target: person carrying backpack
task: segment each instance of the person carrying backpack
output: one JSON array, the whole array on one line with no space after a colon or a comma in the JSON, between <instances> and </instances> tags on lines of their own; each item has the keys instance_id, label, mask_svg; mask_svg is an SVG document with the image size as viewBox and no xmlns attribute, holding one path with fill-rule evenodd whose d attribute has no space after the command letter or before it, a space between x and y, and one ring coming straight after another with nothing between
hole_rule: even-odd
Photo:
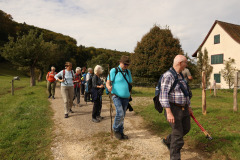
<instances>
[{"instance_id":1,"label":"person carrying backpack","mask_svg":"<svg viewBox=\"0 0 240 160\"><path fill-rule=\"evenodd\" d=\"M82 71L81 75L82 73L81 84L81 95L84 95L85 90L86 76L86 72L85 74L86 70L86 67L82 67Z\"/></svg>"},{"instance_id":2,"label":"person carrying backpack","mask_svg":"<svg viewBox=\"0 0 240 160\"><path fill-rule=\"evenodd\" d=\"M55 96L55 92L56 80L54 77L57 73L55 72L55 68L54 66L51 67L51 71L48 72L46 76L47 84L47 89L49 93L48 99L49 98L52 96L52 99L55 99L54 94Z\"/></svg>"},{"instance_id":3,"label":"person carrying backpack","mask_svg":"<svg viewBox=\"0 0 240 160\"><path fill-rule=\"evenodd\" d=\"M84 97L84 101L86 102L90 102L91 90L92 85L89 83L92 83L91 80L93 76L93 69L92 68L88 68L88 73L86 75L85 91Z\"/></svg>"},{"instance_id":4,"label":"person carrying backpack","mask_svg":"<svg viewBox=\"0 0 240 160\"><path fill-rule=\"evenodd\" d=\"M98 65L94 67L94 76L92 78L92 91L91 89L92 95L92 99L94 103L92 113L92 121L96 123L100 122L103 118L100 114L101 114L102 104L102 97L104 89L104 87L103 83L100 78L100 77L103 72L102 66Z\"/></svg>"},{"instance_id":5,"label":"person carrying backpack","mask_svg":"<svg viewBox=\"0 0 240 160\"><path fill-rule=\"evenodd\" d=\"M190 113L192 113L192 110L190 106L190 95L187 84L183 77L181 73L187 65L187 60L185 56L181 55L177 55L174 59L173 66L169 71L165 72L161 78L161 83L159 96L159 100L161 105L164 109L164 114L172 129L172 133L162 140L163 144L167 146L170 151L170 160L178 160L182 158L180 152L184 144L183 136L185 136L190 130ZM172 86L177 78L178 79L175 87L173 89ZM173 76L177 74L177 77Z\"/></svg>"},{"instance_id":6,"label":"person carrying backpack","mask_svg":"<svg viewBox=\"0 0 240 160\"><path fill-rule=\"evenodd\" d=\"M73 101L74 101L76 97L77 99L77 106L81 107L80 106L80 92L81 78L81 68L79 67L77 67L76 70L74 84L74 94Z\"/></svg>"},{"instance_id":7,"label":"person carrying backpack","mask_svg":"<svg viewBox=\"0 0 240 160\"><path fill-rule=\"evenodd\" d=\"M108 75L106 85L108 90L112 95L112 99L115 106L116 112L115 121L114 119L113 129L115 137L120 140L124 139L128 139L128 136L124 134L124 119L129 101L130 96L130 92L132 87L131 82L132 84L132 79L130 70L127 69L130 64L130 60L128 56L122 56L120 60L120 65L116 68L112 68L110 71L110 75ZM112 82L112 87L111 85Z\"/></svg>"},{"instance_id":8,"label":"person carrying backpack","mask_svg":"<svg viewBox=\"0 0 240 160\"><path fill-rule=\"evenodd\" d=\"M67 118L70 116L67 114L72 113L73 113L72 108L73 102L74 90L74 86L73 82L75 78L74 73L72 69L72 63L70 62L66 62L65 65L65 69L59 72L54 78L60 82L61 82L61 93L63 98L64 104L64 108L65 118ZM62 79L58 79L61 77L62 77Z\"/></svg>"}]
</instances>

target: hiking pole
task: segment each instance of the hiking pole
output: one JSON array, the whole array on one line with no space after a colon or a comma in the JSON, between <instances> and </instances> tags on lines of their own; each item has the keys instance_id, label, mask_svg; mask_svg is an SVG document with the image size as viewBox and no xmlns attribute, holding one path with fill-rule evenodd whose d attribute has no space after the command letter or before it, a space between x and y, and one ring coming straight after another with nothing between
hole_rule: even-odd
<instances>
[{"instance_id":1,"label":"hiking pole","mask_svg":"<svg viewBox=\"0 0 240 160\"><path fill-rule=\"evenodd\" d=\"M113 110L112 105L112 101L111 96L112 98L111 92L109 92L110 106L110 111L111 125L111 138L113 138L113 135L112 122L113 124L112 119L112 114ZM110 72L109 65L108 63L108 71L109 75L110 87L111 85Z\"/></svg>"},{"instance_id":2,"label":"hiking pole","mask_svg":"<svg viewBox=\"0 0 240 160\"><path fill-rule=\"evenodd\" d=\"M193 115L192 112L190 115L199 127L205 135L207 139L212 140L213 138L211 136L202 126Z\"/></svg>"}]
</instances>

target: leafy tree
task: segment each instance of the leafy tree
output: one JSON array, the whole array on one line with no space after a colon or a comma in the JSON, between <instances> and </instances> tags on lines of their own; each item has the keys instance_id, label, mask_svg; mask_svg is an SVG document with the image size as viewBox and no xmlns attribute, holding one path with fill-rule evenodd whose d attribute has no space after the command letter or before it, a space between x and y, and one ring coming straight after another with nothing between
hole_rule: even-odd
<instances>
[{"instance_id":1,"label":"leafy tree","mask_svg":"<svg viewBox=\"0 0 240 160\"><path fill-rule=\"evenodd\" d=\"M56 48L56 45L55 45L50 42L45 42L43 39L43 35L42 33L39 37L37 30L30 30L28 34L27 35L19 36L15 41L13 37L9 37L9 42L5 44L3 48L2 47L2 52L1 54L4 58L8 60L14 64L20 67L24 67L29 69L30 71L30 86L35 86L35 69L39 67L43 67L44 65L48 65L49 59L51 59L54 52Z\"/></svg>"},{"instance_id":2,"label":"leafy tree","mask_svg":"<svg viewBox=\"0 0 240 160\"><path fill-rule=\"evenodd\" d=\"M228 61L224 60L224 69L221 70L221 71L223 78L227 83L229 87L230 90L231 87L234 83L234 72L236 71L236 67L233 67L233 66L235 63L235 59L229 58L229 60Z\"/></svg>"},{"instance_id":3,"label":"leafy tree","mask_svg":"<svg viewBox=\"0 0 240 160\"><path fill-rule=\"evenodd\" d=\"M106 76L107 76L108 72L108 64L110 69L118 66L119 65L119 61L122 55L130 56L128 55L130 54L126 52L112 51L114 50L100 49L96 49L96 51L98 55L93 57L92 59L87 62L87 66L90 67L94 68L96 65L100 65L104 68L104 72L103 75Z\"/></svg>"},{"instance_id":4,"label":"leafy tree","mask_svg":"<svg viewBox=\"0 0 240 160\"><path fill-rule=\"evenodd\" d=\"M132 62L130 67L133 74L133 76L138 77L147 78L148 80L152 79L155 83L159 78L159 76L169 69L172 66L174 57L179 54L183 54L183 52L180 43L178 39L173 37L171 30L167 27L163 29L160 28L160 26L155 25L151 28L149 32L143 36L140 42L138 42L133 55L132 53L131 60Z\"/></svg>"},{"instance_id":5,"label":"leafy tree","mask_svg":"<svg viewBox=\"0 0 240 160\"><path fill-rule=\"evenodd\" d=\"M200 47L199 50L197 58L198 58L197 65L199 72L201 78L202 76L202 71L205 71L206 77L206 84L208 85L210 84L209 79L210 81L210 76L213 70L213 68L210 64L208 56L208 52L206 48L204 49L204 53L202 53L202 49Z\"/></svg>"}]
</instances>

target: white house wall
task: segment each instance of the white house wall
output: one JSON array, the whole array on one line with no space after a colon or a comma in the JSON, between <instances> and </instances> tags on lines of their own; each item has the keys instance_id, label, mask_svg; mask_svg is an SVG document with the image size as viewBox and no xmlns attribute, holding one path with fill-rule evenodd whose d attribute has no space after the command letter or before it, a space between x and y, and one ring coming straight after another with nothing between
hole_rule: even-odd
<instances>
[{"instance_id":1,"label":"white house wall","mask_svg":"<svg viewBox=\"0 0 240 160\"><path fill-rule=\"evenodd\" d=\"M212 86L214 79L214 74L218 73L222 70L220 69L224 69L224 64L211 64L211 55L219 54L223 54L223 59L227 61L229 57L234 58L236 63L235 66L238 69L240 69L240 44L238 43L230 37L228 33L224 31L224 29L218 24L217 23L202 47L202 51L204 54L204 49L206 48L208 52L209 60L210 58L210 63L213 67L213 71L210 78L210 82L211 86ZM216 84L218 88L227 89L228 87L227 83L224 80L221 73L221 83L218 83ZM220 43L218 44L214 44L214 35L217 35L220 34Z\"/></svg>"}]
</instances>

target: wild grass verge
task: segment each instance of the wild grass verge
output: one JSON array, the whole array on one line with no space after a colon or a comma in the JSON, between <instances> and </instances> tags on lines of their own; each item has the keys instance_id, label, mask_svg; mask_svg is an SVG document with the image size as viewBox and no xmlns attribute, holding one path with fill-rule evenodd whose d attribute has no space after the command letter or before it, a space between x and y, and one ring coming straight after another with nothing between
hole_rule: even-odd
<instances>
[{"instance_id":1,"label":"wild grass verge","mask_svg":"<svg viewBox=\"0 0 240 160\"><path fill-rule=\"evenodd\" d=\"M0 96L0 151L1 159L51 159L51 151L50 146L52 139L52 131L53 123L51 119L53 113L49 106L49 102L46 97L46 86L44 82L43 83L39 83L34 87L26 87L16 91L14 97L9 93L5 93ZM27 84L27 80L20 80L23 82ZM1 91L3 88L1 85L0 87Z\"/></svg>"},{"instance_id":2,"label":"wild grass verge","mask_svg":"<svg viewBox=\"0 0 240 160\"><path fill-rule=\"evenodd\" d=\"M201 89L193 89L193 97L191 101L191 105L193 109L194 115L197 119L202 125L211 135L213 138L212 142L206 139L204 135L194 121L192 119L191 124L192 128L185 138L186 143L191 149L198 150L210 159L240 159L240 119L240 112L233 113L233 95L232 90L218 90L217 97L214 97L211 92L211 95L209 89L207 92L207 115L202 115L201 100ZM133 106L136 113L137 113L144 117L149 127L155 133L162 137L167 136L171 130L168 124L165 119L164 114L159 114L154 108L153 104L149 104L148 106L144 106L138 105ZM133 89L137 92L132 96L148 97L154 97L154 88L140 88L138 87ZM240 103L240 99L238 99L238 104ZM152 95L150 96L150 92ZM138 103L141 104L141 102Z\"/></svg>"}]
</instances>

